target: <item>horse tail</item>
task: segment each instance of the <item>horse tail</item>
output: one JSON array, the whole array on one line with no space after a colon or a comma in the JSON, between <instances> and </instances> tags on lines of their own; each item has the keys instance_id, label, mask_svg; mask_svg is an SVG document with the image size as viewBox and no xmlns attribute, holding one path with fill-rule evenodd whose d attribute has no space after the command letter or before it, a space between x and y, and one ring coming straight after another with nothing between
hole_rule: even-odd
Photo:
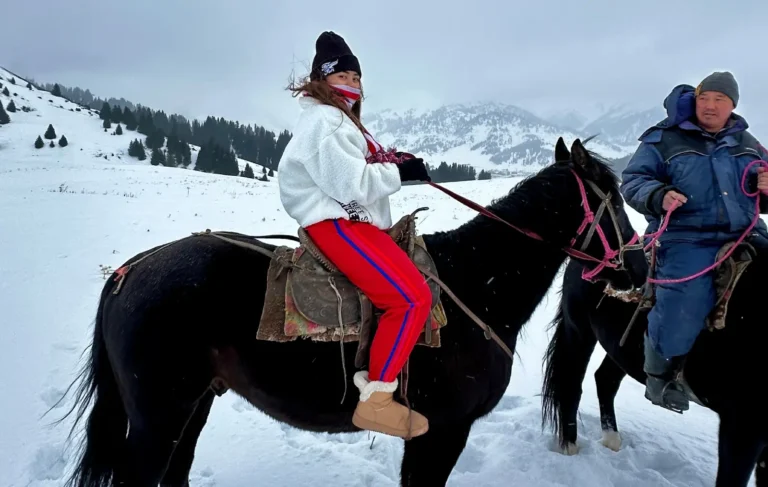
<instances>
[{"instance_id":1,"label":"horse tail","mask_svg":"<svg viewBox=\"0 0 768 487\"><path fill-rule=\"evenodd\" d=\"M96 317L89 359L84 365L72 385L79 381L75 395L75 403L65 417L77 410L74 423L70 432L70 438L78 423L83 419L89 405L94 403L87 421L84 445L81 445L77 466L66 484L67 487L107 487L112 485L113 472L125 444L128 425L128 418L120 397L117 383L108 357L103 334L103 306L113 284L110 279L102 292Z\"/></svg>"},{"instance_id":2,"label":"horse tail","mask_svg":"<svg viewBox=\"0 0 768 487\"><path fill-rule=\"evenodd\" d=\"M561 391L565 388L566 382L570 379L567 371L569 370L568 347L566 333L567 324L565 318L561 300L555 317L552 321L550 327L555 327L555 332L547 347L544 359L546 366L542 389L542 427L549 423L553 432L561 433L561 408L563 400Z\"/></svg>"}]
</instances>

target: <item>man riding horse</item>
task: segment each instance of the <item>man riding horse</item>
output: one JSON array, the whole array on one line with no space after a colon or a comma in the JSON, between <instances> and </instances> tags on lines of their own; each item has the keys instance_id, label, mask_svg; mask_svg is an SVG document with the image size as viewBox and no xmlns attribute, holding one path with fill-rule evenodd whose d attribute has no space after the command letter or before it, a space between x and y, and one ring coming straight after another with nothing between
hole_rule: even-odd
<instances>
[{"instance_id":1,"label":"man riding horse","mask_svg":"<svg viewBox=\"0 0 768 487\"><path fill-rule=\"evenodd\" d=\"M751 167L747 187L742 190L742 177L749 164L758 159L768 160L767 152L749 132L746 120L733 112L740 98L737 82L730 72L715 72L707 77L695 88L686 84L675 87L664 101L668 118L646 130L639 139L641 143L623 173L621 193L632 208L644 215L649 224L647 233L658 230L662 218L672 209L666 232L660 236L655 263L656 278L664 280L683 278L694 274L714 263L719 250L727 243L737 240L755 219L755 202L744 191L768 190L768 172L760 166ZM683 282L657 285L655 303L648 316L648 330L645 336L646 396L653 404L681 412L688 409L688 397L673 377L683 358L691 349L716 301L712 271L697 278ZM764 237L768 236L766 224L759 218L752 232ZM762 197L760 213L768 213L768 197Z\"/></svg>"}]
</instances>

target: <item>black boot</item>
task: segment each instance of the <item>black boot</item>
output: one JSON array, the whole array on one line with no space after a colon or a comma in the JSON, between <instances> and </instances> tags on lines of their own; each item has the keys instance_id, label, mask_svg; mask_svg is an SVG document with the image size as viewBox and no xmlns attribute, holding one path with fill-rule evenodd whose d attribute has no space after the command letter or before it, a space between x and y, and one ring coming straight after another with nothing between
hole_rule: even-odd
<instances>
[{"instance_id":1,"label":"black boot","mask_svg":"<svg viewBox=\"0 0 768 487\"><path fill-rule=\"evenodd\" d=\"M653 348L649 338L646 333L644 350L645 356L644 370L647 375L645 397L651 401L654 405L658 405L676 412L681 413L689 409L689 400L681 385L674 380L675 364L672 360L666 359L658 354Z\"/></svg>"}]
</instances>

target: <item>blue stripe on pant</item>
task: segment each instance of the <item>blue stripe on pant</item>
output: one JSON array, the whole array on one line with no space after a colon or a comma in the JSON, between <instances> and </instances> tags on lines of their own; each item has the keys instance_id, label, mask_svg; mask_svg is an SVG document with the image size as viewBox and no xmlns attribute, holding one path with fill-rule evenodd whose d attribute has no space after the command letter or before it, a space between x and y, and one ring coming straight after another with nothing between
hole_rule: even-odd
<instances>
[{"instance_id":1,"label":"blue stripe on pant","mask_svg":"<svg viewBox=\"0 0 768 487\"><path fill-rule=\"evenodd\" d=\"M696 339L705 326L707 317L714 306L716 298L713 280L713 271L703 276L689 281L673 284L656 284L656 302L648 316L648 333L655 350L666 359L687 354L693 346ZM713 264L717 253L723 244L701 244L690 242L664 242L657 252L656 279L675 279L692 275Z\"/></svg>"},{"instance_id":2,"label":"blue stripe on pant","mask_svg":"<svg viewBox=\"0 0 768 487\"><path fill-rule=\"evenodd\" d=\"M404 291L388 273L384 271L378 263L370 256L365 253L344 231L338 221L334 221L334 226L340 237L346 242L378 272L383 277L392 285L408 304L408 308L400 325L396 338L380 374L385 377L394 356L400 345L403 335L408 323L414 307L414 302Z\"/></svg>"}]
</instances>

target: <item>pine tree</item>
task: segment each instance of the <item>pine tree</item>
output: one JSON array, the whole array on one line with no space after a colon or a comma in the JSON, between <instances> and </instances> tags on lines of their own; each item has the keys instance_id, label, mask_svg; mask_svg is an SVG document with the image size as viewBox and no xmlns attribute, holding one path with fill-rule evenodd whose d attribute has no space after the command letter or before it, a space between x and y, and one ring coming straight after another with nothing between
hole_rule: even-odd
<instances>
[{"instance_id":1,"label":"pine tree","mask_svg":"<svg viewBox=\"0 0 768 487\"><path fill-rule=\"evenodd\" d=\"M491 173L484 170L481 170L481 171L478 176L478 180L491 180L492 178Z\"/></svg>"},{"instance_id":2,"label":"pine tree","mask_svg":"<svg viewBox=\"0 0 768 487\"><path fill-rule=\"evenodd\" d=\"M132 111L126 106L123 111L122 120L127 130L135 131L138 126L136 119Z\"/></svg>"},{"instance_id":3,"label":"pine tree","mask_svg":"<svg viewBox=\"0 0 768 487\"><path fill-rule=\"evenodd\" d=\"M123 131L121 125L118 123L115 133L117 134L115 135L122 135L123 133Z\"/></svg>"},{"instance_id":4,"label":"pine tree","mask_svg":"<svg viewBox=\"0 0 768 487\"><path fill-rule=\"evenodd\" d=\"M45 139L56 139L57 137L56 133L51 123L49 126L46 131L44 135Z\"/></svg>"},{"instance_id":5,"label":"pine tree","mask_svg":"<svg viewBox=\"0 0 768 487\"><path fill-rule=\"evenodd\" d=\"M10 117L3 107L1 103L0 106L0 125L2 125L10 123Z\"/></svg>"},{"instance_id":6,"label":"pine tree","mask_svg":"<svg viewBox=\"0 0 768 487\"><path fill-rule=\"evenodd\" d=\"M50 148L54 148L55 146L55 145L54 141L51 141L49 145Z\"/></svg>"},{"instance_id":7,"label":"pine tree","mask_svg":"<svg viewBox=\"0 0 768 487\"><path fill-rule=\"evenodd\" d=\"M59 141L59 145L62 147L66 147L68 145L68 141L64 135L63 134Z\"/></svg>"},{"instance_id":8,"label":"pine tree","mask_svg":"<svg viewBox=\"0 0 768 487\"><path fill-rule=\"evenodd\" d=\"M103 126L104 130L112 128L111 127L111 121L108 119L104 119Z\"/></svg>"},{"instance_id":9,"label":"pine tree","mask_svg":"<svg viewBox=\"0 0 768 487\"><path fill-rule=\"evenodd\" d=\"M104 102L101 109L100 114L100 119L105 120L111 120L111 110L110 105L106 102ZM107 128L109 127L104 127Z\"/></svg>"},{"instance_id":10,"label":"pine tree","mask_svg":"<svg viewBox=\"0 0 768 487\"><path fill-rule=\"evenodd\" d=\"M220 174L237 176L240 171L236 155L230 150L219 149L219 156L214 167L214 173Z\"/></svg>"},{"instance_id":11,"label":"pine tree","mask_svg":"<svg viewBox=\"0 0 768 487\"><path fill-rule=\"evenodd\" d=\"M32 84L28 82L26 87L31 90L33 90L33 88Z\"/></svg>"},{"instance_id":12,"label":"pine tree","mask_svg":"<svg viewBox=\"0 0 768 487\"><path fill-rule=\"evenodd\" d=\"M134 139L129 145L128 153L131 157L135 157L142 161L146 159L146 155L144 147L141 141Z\"/></svg>"},{"instance_id":13,"label":"pine tree","mask_svg":"<svg viewBox=\"0 0 768 487\"><path fill-rule=\"evenodd\" d=\"M148 135L146 141L146 146L151 149L158 149L163 147L165 143L165 136L162 130L156 129Z\"/></svg>"},{"instance_id":14,"label":"pine tree","mask_svg":"<svg viewBox=\"0 0 768 487\"><path fill-rule=\"evenodd\" d=\"M39 149L43 147L45 145L41 137L39 135L35 142L35 148Z\"/></svg>"},{"instance_id":15,"label":"pine tree","mask_svg":"<svg viewBox=\"0 0 768 487\"><path fill-rule=\"evenodd\" d=\"M262 174L267 174L267 170L266 167L262 166Z\"/></svg>"},{"instance_id":16,"label":"pine tree","mask_svg":"<svg viewBox=\"0 0 768 487\"><path fill-rule=\"evenodd\" d=\"M274 177L274 173L272 169L270 168L268 172L268 176L270 177Z\"/></svg>"},{"instance_id":17,"label":"pine tree","mask_svg":"<svg viewBox=\"0 0 768 487\"><path fill-rule=\"evenodd\" d=\"M61 90L58 84L55 84L53 89L51 93L53 96L60 97L62 96Z\"/></svg>"},{"instance_id":18,"label":"pine tree","mask_svg":"<svg viewBox=\"0 0 768 487\"><path fill-rule=\"evenodd\" d=\"M244 170L242 174L243 177L254 179L255 175L250 165L246 163L245 169Z\"/></svg>"},{"instance_id":19,"label":"pine tree","mask_svg":"<svg viewBox=\"0 0 768 487\"><path fill-rule=\"evenodd\" d=\"M111 110L110 115L110 120L114 123L121 123L124 121L123 118L123 113L122 109L118 106L114 106Z\"/></svg>"},{"instance_id":20,"label":"pine tree","mask_svg":"<svg viewBox=\"0 0 768 487\"><path fill-rule=\"evenodd\" d=\"M163 164L167 161L163 152L156 148L152 151L151 161L150 159L150 161L152 165L156 166L162 164Z\"/></svg>"},{"instance_id":21,"label":"pine tree","mask_svg":"<svg viewBox=\"0 0 768 487\"><path fill-rule=\"evenodd\" d=\"M7 108L8 112L13 113L15 113L17 110L15 104L13 100L11 100L8 105Z\"/></svg>"},{"instance_id":22,"label":"pine tree","mask_svg":"<svg viewBox=\"0 0 768 487\"><path fill-rule=\"evenodd\" d=\"M137 129L138 133L149 136L151 134L156 131L156 129L152 117L148 113L144 112L139 116L137 111L136 117L137 115L139 118Z\"/></svg>"},{"instance_id":23,"label":"pine tree","mask_svg":"<svg viewBox=\"0 0 768 487\"><path fill-rule=\"evenodd\" d=\"M164 166L169 167L175 167L178 165L176 156L172 151L168 150L165 154L165 160L163 163Z\"/></svg>"},{"instance_id":24,"label":"pine tree","mask_svg":"<svg viewBox=\"0 0 768 487\"><path fill-rule=\"evenodd\" d=\"M10 96L10 93L7 87L5 87L2 92L4 96Z\"/></svg>"},{"instance_id":25,"label":"pine tree","mask_svg":"<svg viewBox=\"0 0 768 487\"><path fill-rule=\"evenodd\" d=\"M137 141L137 156L139 161L143 161L147 159L145 148L142 142L138 140Z\"/></svg>"},{"instance_id":26,"label":"pine tree","mask_svg":"<svg viewBox=\"0 0 768 487\"><path fill-rule=\"evenodd\" d=\"M16 81L14 77L13 76L10 80L10 83L15 85L16 83Z\"/></svg>"}]
</instances>

